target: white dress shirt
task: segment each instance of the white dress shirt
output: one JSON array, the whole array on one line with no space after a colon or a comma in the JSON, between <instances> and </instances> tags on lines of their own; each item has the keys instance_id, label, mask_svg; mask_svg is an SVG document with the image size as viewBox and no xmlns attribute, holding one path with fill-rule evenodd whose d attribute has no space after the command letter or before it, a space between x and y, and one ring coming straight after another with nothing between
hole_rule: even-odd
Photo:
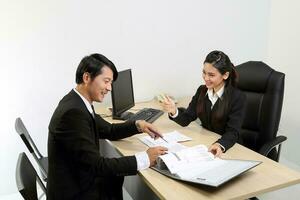
<instances>
[{"instance_id":1,"label":"white dress shirt","mask_svg":"<svg viewBox=\"0 0 300 200\"><path fill-rule=\"evenodd\" d=\"M219 97L220 98L221 98L224 92L224 85L216 92L214 92L213 89L208 89L207 92L208 97L212 104L211 109L212 109Z\"/></svg>"},{"instance_id":2,"label":"white dress shirt","mask_svg":"<svg viewBox=\"0 0 300 200\"><path fill-rule=\"evenodd\" d=\"M221 98L224 92L224 85L216 92L214 92L213 89L208 89L207 93L208 97L211 102L212 106L211 104L211 109L212 109L218 99ZM225 148L223 145L219 144L223 152L225 152L226 149Z\"/></svg>"},{"instance_id":3,"label":"white dress shirt","mask_svg":"<svg viewBox=\"0 0 300 200\"><path fill-rule=\"evenodd\" d=\"M150 165L150 161L147 153L146 154L146 151L142 152L139 152L135 154L135 155L137 162L137 170L139 171L145 169L147 169ZM94 116L94 115L93 111L92 106L87 99L83 96L74 88L73 90L80 96L84 103L90 113Z\"/></svg>"}]
</instances>

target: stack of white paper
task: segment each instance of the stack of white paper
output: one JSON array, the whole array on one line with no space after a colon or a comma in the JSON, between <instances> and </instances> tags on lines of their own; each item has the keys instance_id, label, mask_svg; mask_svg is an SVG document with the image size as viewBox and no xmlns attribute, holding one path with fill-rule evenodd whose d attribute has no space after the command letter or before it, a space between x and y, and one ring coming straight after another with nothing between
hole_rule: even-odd
<instances>
[{"instance_id":1,"label":"stack of white paper","mask_svg":"<svg viewBox=\"0 0 300 200\"><path fill-rule=\"evenodd\" d=\"M184 176L184 173L187 172L187 173L191 170L200 166L200 167L204 165L203 163L209 163L206 161L212 161L216 159L212 153L210 153L205 145L197 145L197 146L186 148L176 152L174 152L159 156L159 157L165 164L169 170L172 174L176 174L180 176ZM205 161L207 162L202 162Z\"/></svg>"},{"instance_id":2,"label":"stack of white paper","mask_svg":"<svg viewBox=\"0 0 300 200\"><path fill-rule=\"evenodd\" d=\"M139 140L143 142L145 144L150 147L162 146L168 148L168 152L177 152L186 148L188 148L187 147L177 142L189 141L191 138L186 136L182 134L177 131L173 131L173 132L163 134L163 140L162 138L154 139L149 136L144 136L139 138Z\"/></svg>"}]
</instances>

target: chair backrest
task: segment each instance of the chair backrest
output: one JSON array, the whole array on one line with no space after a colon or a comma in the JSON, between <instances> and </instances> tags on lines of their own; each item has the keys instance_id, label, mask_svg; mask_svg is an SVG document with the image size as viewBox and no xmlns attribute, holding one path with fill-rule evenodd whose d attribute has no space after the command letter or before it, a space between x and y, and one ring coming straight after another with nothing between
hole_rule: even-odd
<instances>
[{"instance_id":1,"label":"chair backrest","mask_svg":"<svg viewBox=\"0 0 300 200\"><path fill-rule=\"evenodd\" d=\"M23 122L21 119L22 118L17 118L15 122L15 129L17 133L18 133L29 151L33 156L39 166L43 176L46 180L47 176L47 169L45 169L45 166L43 166L42 160L45 160L43 156L38 149L32 139Z\"/></svg>"},{"instance_id":2,"label":"chair backrest","mask_svg":"<svg viewBox=\"0 0 300 200\"><path fill-rule=\"evenodd\" d=\"M258 151L262 145L276 137L280 120L283 100L284 92L284 86L285 74L276 71L264 63L257 61L250 61L237 66L236 67L238 75L238 88L244 92L247 96L246 111L242 127L241 136L243 141L242 144L256 151Z\"/></svg>"},{"instance_id":3,"label":"chair backrest","mask_svg":"<svg viewBox=\"0 0 300 200\"><path fill-rule=\"evenodd\" d=\"M24 152L23 152L19 154L19 155L16 168L16 181L17 187L19 191L25 200L37 200L38 198L36 181L38 183L45 194L46 194L46 190L45 186L42 182L33 166Z\"/></svg>"}]
</instances>

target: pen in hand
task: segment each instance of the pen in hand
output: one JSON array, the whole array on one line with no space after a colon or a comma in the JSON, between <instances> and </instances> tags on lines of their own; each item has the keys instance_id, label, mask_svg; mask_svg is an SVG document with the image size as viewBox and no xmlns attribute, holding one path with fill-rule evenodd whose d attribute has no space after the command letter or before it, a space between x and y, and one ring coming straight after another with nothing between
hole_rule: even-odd
<instances>
[{"instance_id":1,"label":"pen in hand","mask_svg":"<svg viewBox=\"0 0 300 200\"><path fill-rule=\"evenodd\" d=\"M158 132L151 129L151 131L155 136L159 137L163 140L168 143L169 142L165 139L164 139L162 134L158 133Z\"/></svg>"}]
</instances>

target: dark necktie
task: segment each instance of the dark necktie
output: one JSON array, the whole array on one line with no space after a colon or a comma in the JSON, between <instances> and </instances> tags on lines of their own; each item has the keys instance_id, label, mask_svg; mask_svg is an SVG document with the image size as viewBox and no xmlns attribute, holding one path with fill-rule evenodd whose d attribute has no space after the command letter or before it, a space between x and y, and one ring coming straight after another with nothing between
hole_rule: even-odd
<instances>
[{"instance_id":1,"label":"dark necktie","mask_svg":"<svg viewBox=\"0 0 300 200\"><path fill-rule=\"evenodd\" d=\"M95 106L91 105L93 111L92 115L93 115L94 118L95 116L95 112L94 107Z\"/></svg>"}]
</instances>

